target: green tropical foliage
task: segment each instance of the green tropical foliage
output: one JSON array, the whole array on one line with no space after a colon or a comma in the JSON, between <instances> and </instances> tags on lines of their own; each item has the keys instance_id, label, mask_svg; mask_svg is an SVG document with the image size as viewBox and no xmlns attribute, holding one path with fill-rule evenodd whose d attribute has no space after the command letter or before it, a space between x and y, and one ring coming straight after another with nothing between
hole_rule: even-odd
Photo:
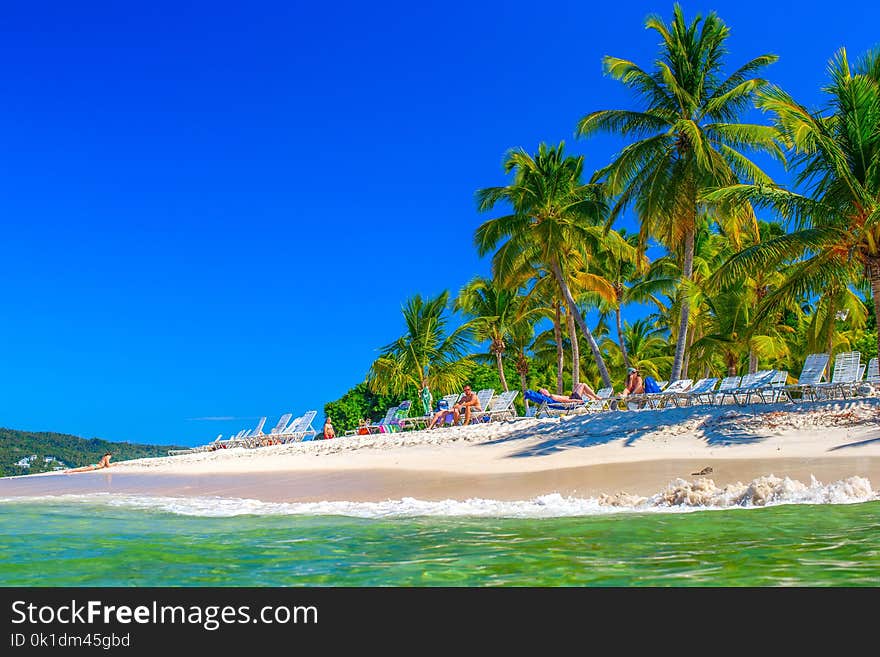
<instances>
[{"instance_id":1,"label":"green tropical foliage","mask_svg":"<svg viewBox=\"0 0 880 657\"><path fill-rule=\"evenodd\" d=\"M765 53L725 73L729 27L714 13L687 20L681 7L675 4L670 22L652 14L644 24L662 39L659 56L648 70L620 57L604 57L605 72L635 92L640 108L590 111L577 123L576 135L586 138L603 131L627 140L613 160L585 178L585 157L566 154L564 144L540 144L535 154L516 147L505 156L509 184L477 190L478 211L498 213L476 227L474 239L479 256L491 255L492 278L475 277L461 291L449 318L446 298L424 301L416 297L404 308L408 333L386 349L370 371L370 390L383 392L387 401L414 389L427 366L437 385L456 390L467 377L474 387L507 388L515 371L520 389L555 386L559 394L581 379L595 387L621 384L630 364L659 379L723 376L773 368L797 374L808 353L858 350L864 363L880 351L876 322L880 305L880 50L871 50L853 66L842 48L829 63L826 109L810 110L759 75L777 57ZM793 190L775 183L752 158L762 153L785 164L794 176ZM633 208L640 227L636 236L614 227L625 209ZM741 122L749 109L764 110L767 126ZM475 381L479 372L494 377L498 385Z\"/></svg>"},{"instance_id":2,"label":"green tropical foliage","mask_svg":"<svg viewBox=\"0 0 880 657\"><path fill-rule=\"evenodd\" d=\"M473 360L469 353L471 338L469 327L461 326L449 331L449 295L447 290L435 297L424 299L419 295L410 298L403 307L403 317L407 332L382 349L380 358L373 363L368 377L369 389L376 393L398 396L408 393L414 394L425 376L432 390L446 391L459 389L466 380L473 365Z\"/></svg>"},{"instance_id":3,"label":"green tropical foliage","mask_svg":"<svg viewBox=\"0 0 880 657\"><path fill-rule=\"evenodd\" d=\"M86 439L71 435L48 432L31 432L0 428L0 476L7 476L31 474L72 467L78 467L98 462L105 452L110 451L113 455L113 463L133 459L166 456L169 449L183 449L182 447L167 445L149 445L124 442L110 442L96 438Z\"/></svg>"},{"instance_id":4,"label":"green tropical foliage","mask_svg":"<svg viewBox=\"0 0 880 657\"><path fill-rule=\"evenodd\" d=\"M714 12L687 23L680 5L676 4L669 25L656 15L648 16L644 26L658 33L662 41L661 52L650 73L629 60L607 55L603 61L606 72L636 93L646 110L598 110L583 116L577 127L577 134L584 137L604 131L635 139L621 151L614 161L596 173L606 183L608 193L618 197L611 218L632 203L640 220L643 245L650 236L665 245L681 264L678 291L679 323L672 327L677 341L671 376L678 379L685 360L691 305L687 292L692 280L695 239L701 218L711 218L732 235L753 226L754 218L749 203L727 204L708 209L704 192L744 181L771 184L771 179L746 154L746 150L762 151L783 159L774 127L736 122L752 102L754 92L767 83L754 75L777 58L766 53L751 60L729 75L722 73L729 29Z\"/></svg>"}]
</instances>

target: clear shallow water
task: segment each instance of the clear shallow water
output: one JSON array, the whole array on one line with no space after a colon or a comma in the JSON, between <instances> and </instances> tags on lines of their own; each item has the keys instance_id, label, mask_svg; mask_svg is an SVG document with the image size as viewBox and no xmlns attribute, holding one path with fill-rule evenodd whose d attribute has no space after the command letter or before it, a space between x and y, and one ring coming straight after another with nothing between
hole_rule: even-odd
<instances>
[{"instance_id":1,"label":"clear shallow water","mask_svg":"<svg viewBox=\"0 0 880 657\"><path fill-rule=\"evenodd\" d=\"M724 510L591 512L573 516L483 517L450 514L410 516L363 511L365 517L308 514L238 508L238 515L196 516L193 505L183 512L171 501L60 499L48 501L0 501L0 586L672 586L880 586L880 501L845 504L786 504L774 507Z\"/></svg>"}]
</instances>

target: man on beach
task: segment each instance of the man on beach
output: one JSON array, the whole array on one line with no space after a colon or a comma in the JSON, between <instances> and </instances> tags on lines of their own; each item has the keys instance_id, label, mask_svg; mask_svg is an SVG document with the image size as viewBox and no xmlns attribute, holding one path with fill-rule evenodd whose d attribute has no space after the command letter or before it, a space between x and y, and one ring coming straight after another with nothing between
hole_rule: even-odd
<instances>
[{"instance_id":1,"label":"man on beach","mask_svg":"<svg viewBox=\"0 0 880 657\"><path fill-rule=\"evenodd\" d=\"M469 385L464 385L463 394L458 403L454 405L452 411L454 424L458 425L462 412L464 412L464 424L467 425L471 422L472 412L481 410L478 397L471 389Z\"/></svg>"}]
</instances>

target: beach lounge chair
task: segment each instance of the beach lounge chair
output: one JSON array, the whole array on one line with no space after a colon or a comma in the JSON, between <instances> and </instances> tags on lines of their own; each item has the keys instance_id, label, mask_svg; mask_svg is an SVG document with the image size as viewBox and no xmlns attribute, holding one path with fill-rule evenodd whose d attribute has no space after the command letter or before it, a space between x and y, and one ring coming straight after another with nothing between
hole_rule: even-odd
<instances>
[{"instance_id":1,"label":"beach lounge chair","mask_svg":"<svg viewBox=\"0 0 880 657\"><path fill-rule=\"evenodd\" d=\"M585 401L581 400L563 401L559 401L550 396L545 395L538 391L527 390L525 394L525 399L535 404L536 408L532 416L535 417L557 417L574 413L585 407Z\"/></svg>"},{"instance_id":2,"label":"beach lounge chair","mask_svg":"<svg viewBox=\"0 0 880 657\"><path fill-rule=\"evenodd\" d=\"M289 422L292 417L292 413L286 413L280 417L276 425L270 430L269 435L276 435L282 432L287 426Z\"/></svg>"},{"instance_id":3,"label":"beach lounge chair","mask_svg":"<svg viewBox=\"0 0 880 657\"><path fill-rule=\"evenodd\" d=\"M789 372L784 370L776 370L774 375L767 387L759 391L759 394L765 403L776 403L782 400L783 396L789 402L794 402L788 389L788 384Z\"/></svg>"},{"instance_id":4,"label":"beach lounge chair","mask_svg":"<svg viewBox=\"0 0 880 657\"><path fill-rule=\"evenodd\" d=\"M495 394L494 389L484 389L477 392L477 397L479 404L479 408L484 411L488 409L493 398ZM472 421L473 423L473 416Z\"/></svg>"},{"instance_id":5,"label":"beach lounge chair","mask_svg":"<svg viewBox=\"0 0 880 657\"><path fill-rule=\"evenodd\" d=\"M688 390L674 395L671 400L676 406L689 406L696 403L711 403L714 396L714 389L719 379L717 378L707 378L701 379Z\"/></svg>"},{"instance_id":6,"label":"beach lounge chair","mask_svg":"<svg viewBox=\"0 0 880 657\"><path fill-rule=\"evenodd\" d=\"M659 384L667 382L657 382L661 388L661 392L651 393L643 393L635 395L629 395L622 398L626 405L631 410L636 410L648 407L655 409L664 407L666 403L674 399L676 395L684 392L690 388L693 382L693 379L680 379L669 383L665 388Z\"/></svg>"},{"instance_id":7,"label":"beach lounge chair","mask_svg":"<svg viewBox=\"0 0 880 657\"><path fill-rule=\"evenodd\" d=\"M222 434L219 434L214 441L205 445L197 446L189 448L177 450L168 450L168 455L171 456L177 455L197 453L209 451L213 451L218 448L222 443Z\"/></svg>"},{"instance_id":8,"label":"beach lounge chair","mask_svg":"<svg viewBox=\"0 0 880 657\"><path fill-rule=\"evenodd\" d=\"M317 435L317 431L312 427L312 423L317 414L317 410L311 410L290 424L284 433L278 435L281 443L285 444L293 442L303 442L311 440Z\"/></svg>"},{"instance_id":9,"label":"beach lounge chair","mask_svg":"<svg viewBox=\"0 0 880 657\"><path fill-rule=\"evenodd\" d=\"M608 410L612 408L611 404L613 395L613 387L604 387L595 392L598 398L598 400L587 399L584 403L585 410L589 412Z\"/></svg>"},{"instance_id":10,"label":"beach lounge chair","mask_svg":"<svg viewBox=\"0 0 880 657\"><path fill-rule=\"evenodd\" d=\"M516 409L514 405L514 401L520 391L515 390L510 390L493 397L487 408L481 413L475 415L481 422L487 422L511 419L516 417Z\"/></svg>"},{"instance_id":11,"label":"beach lounge chair","mask_svg":"<svg viewBox=\"0 0 880 657\"><path fill-rule=\"evenodd\" d=\"M391 424L398 409L398 405L388 409L385 416L378 422L372 425L367 425L367 429L370 434L386 433L390 433L391 429Z\"/></svg>"},{"instance_id":12,"label":"beach lounge chair","mask_svg":"<svg viewBox=\"0 0 880 657\"><path fill-rule=\"evenodd\" d=\"M857 380L861 356L860 352L842 352L835 357L834 368L831 381L818 384L812 387L811 391L814 399L829 399L839 394L844 397L851 392Z\"/></svg>"},{"instance_id":13,"label":"beach lounge chair","mask_svg":"<svg viewBox=\"0 0 880 657\"><path fill-rule=\"evenodd\" d=\"M387 424L388 430L392 432L402 430L404 427L404 422L408 416L412 406L411 400L403 400L398 406L394 414Z\"/></svg>"},{"instance_id":14,"label":"beach lounge chair","mask_svg":"<svg viewBox=\"0 0 880 657\"><path fill-rule=\"evenodd\" d=\"M742 378L740 386L730 392L736 404L741 405L745 405L751 402L752 398L757 395L760 399L760 391L768 387L776 374L776 370L763 370L758 372L746 374Z\"/></svg>"},{"instance_id":15,"label":"beach lounge chair","mask_svg":"<svg viewBox=\"0 0 880 657\"><path fill-rule=\"evenodd\" d=\"M880 383L880 366L878 366L878 357L874 357L869 360L866 371L865 381L874 384Z\"/></svg>"},{"instance_id":16,"label":"beach lounge chair","mask_svg":"<svg viewBox=\"0 0 880 657\"><path fill-rule=\"evenodd\" d=\"M825 375L829 359L829 354L825 353L815 353L807 356L797 383L788 387L790 392L797 391L801 399L812 398L814 388L821 383Z\"/></svg>"},{"instance_id":17,"label":"beach lounge chair","mask_svg":"<svg viewBox=\"0 0 880 657\"><path fill-rule=\"evenodd\" d=\"M733 398L731 393L740 386L741 381L741 377L737 375L738 376L730 376L723 378L713 396L711 403L715 404L722 405L727 397Z\"/></svg>"},{"instance_id":18,"label":"beach lounge chair","mask_svg":"<svg viewBox=\"0 0 880 657\"><path fill-rule=\"evenodd\" d=\"M674 404L676 397L686 392L692 387L693 379L679 379L669 384L665 387L661 387L661 392L653 394L646 394L645 396L649 404L653 408L664 408L671 400Z\"/></svg>"}]
</instances>

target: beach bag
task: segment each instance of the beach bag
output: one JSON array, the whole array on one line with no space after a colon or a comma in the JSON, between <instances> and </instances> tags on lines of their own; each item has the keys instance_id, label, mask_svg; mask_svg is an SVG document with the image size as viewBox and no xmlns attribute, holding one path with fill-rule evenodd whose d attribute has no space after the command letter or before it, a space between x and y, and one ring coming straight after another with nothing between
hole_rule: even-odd
<instances>
[{"instance_id":1,"label":"beach bag","mask_svg":"<svg viewBox=\"0 0 880 657\"><path fill-rule=\"evenodd\" d=\"M657 393L661 392L659 385L653 377L647 376L644 380L644 389L645 393Z\"/></svg>"}]
</instances>

